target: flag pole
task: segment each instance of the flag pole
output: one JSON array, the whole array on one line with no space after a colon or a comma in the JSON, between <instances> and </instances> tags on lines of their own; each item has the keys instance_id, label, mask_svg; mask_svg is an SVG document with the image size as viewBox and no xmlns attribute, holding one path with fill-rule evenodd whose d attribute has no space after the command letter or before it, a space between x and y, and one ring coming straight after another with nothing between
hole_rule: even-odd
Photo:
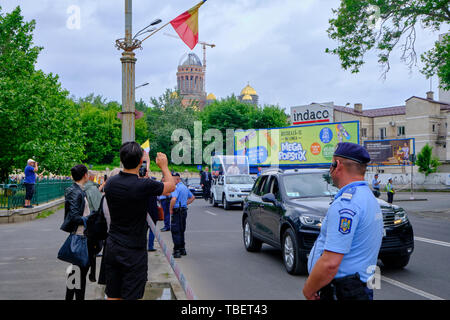
<instances>
[{"instance_id":1,"label":"flag pole","mask_svg":"<svg viewBox=\"0 0 450 320\"><path fill-rule=\"evenodd\" d=\"M161 29L165 27L169 24L170 24L170 20L169 22L165 24L159 28L154 31L149 35L142 40L141 43L157 32L161 30Z\"/></svg>"}]
</instances>

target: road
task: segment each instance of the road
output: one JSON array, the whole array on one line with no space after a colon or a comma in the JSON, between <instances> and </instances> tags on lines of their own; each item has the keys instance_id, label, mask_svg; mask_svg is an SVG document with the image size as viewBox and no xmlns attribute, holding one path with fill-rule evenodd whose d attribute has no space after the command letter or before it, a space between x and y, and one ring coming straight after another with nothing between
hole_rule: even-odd
<instances>
[{"instance_id":1,"label":"road","mask_svg":"<svg viewBox=\"0 0 450 320\"><path fill-rule=\"evenodd\" d=\"M241 221L242 211L237 207L226 212L222 207L214 208L202 199L198 199L189 207L186 237L188 255L176 260L191 287L199 299L237 300L246 299L304 299L301 292L307 276L293 276L286 273L282 262L281 252L265 244L260 253L250 253L245 250L243 243ZM408 210L410 219L413 225L415 237L415 249L409 264L403 270L391 270L381 269L381 288L374 291L374 298L380 300L407 300L450 299L450 276L447 269L450 264L450 197L449 193L428 193L426 194L415 194L416 198L429 197L429 201L400 201L396 203ZM164 232L161 237L171 247L171 232ZM162 226L160 221L158 227Z\"/></svg>"},{"instance_id":2,"label":"road","mask_svg":"<svg viewBox=\"0 0 450 320\"><path fill-rule=\"evenodd\" d=\"M290 276L284 269L280 251L264 244L260 253L250 253L245 250L242 239L241 210L237 208L225 212L221 207L214 208L202 199L198 199L189 208L186 238L188 255L176 260L189 284L198 298L223 300L266 299L298 300L303 298L301 291L306 280L306 276ZM0 225L0 299L14 300L19 299L63 299L65 292L65 271L67 264L56 259L56 253L68 234L59 230L64 214L63 209L47 218L23 223ZM381 270L382 277L381 290L375 290L375 299L413 299L417 300L434 299L450 299L450 284L448 270L450 263L450 194L431 193L426 195L430 201L404 202L396 203L407 209L413 226L416 239L415 250L407 267L402 270ZM94 284L88 281L87 299L94 299ZM162 238L170 248L172 242L170 232L163 232ZM158 229L162 227L162 222L158 222Z\"/></svg>"}]
</instances>

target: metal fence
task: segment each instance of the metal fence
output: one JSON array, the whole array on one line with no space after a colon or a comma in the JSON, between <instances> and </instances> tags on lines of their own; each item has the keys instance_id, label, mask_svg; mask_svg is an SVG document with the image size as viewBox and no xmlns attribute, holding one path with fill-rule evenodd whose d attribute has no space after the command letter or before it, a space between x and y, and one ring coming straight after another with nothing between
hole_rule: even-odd
<instances>
[{"instance_id":1,"label":"metal fence","mask_svg":"<svg viewBox=\"0 0 450 320\"><path fill-rule=\"evenodd\" d=\"M63 197L66 188L73 184L73 180L43 180L35 183L35 191L31 203L33 205L38 205L44 203ZM0 209L10 209L19 208L24 206L26 189L23 183L16 184L12 183L10 184L0 184Z\"/></svg>"}]
</instances>

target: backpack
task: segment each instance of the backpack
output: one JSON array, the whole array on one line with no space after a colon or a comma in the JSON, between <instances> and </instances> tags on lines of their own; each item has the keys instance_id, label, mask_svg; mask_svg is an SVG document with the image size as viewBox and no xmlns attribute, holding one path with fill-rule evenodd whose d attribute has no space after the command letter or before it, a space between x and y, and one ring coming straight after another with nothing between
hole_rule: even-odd
<instances>
[{"instance_id":1,"label":"backpack","mask_svg":"<svg viewBox=\"0 0 450 320\"><path fill-rule=\"evenodd\" d=\"M103 208L103 203L105 196L103 195L101 199L99 208L95 211L91 212L87 219L87 232L86 234L89 240L96 241L106 240L108 234L107 229L107 224L106 219L104 215Z\"/></svg>"}]
</instances>

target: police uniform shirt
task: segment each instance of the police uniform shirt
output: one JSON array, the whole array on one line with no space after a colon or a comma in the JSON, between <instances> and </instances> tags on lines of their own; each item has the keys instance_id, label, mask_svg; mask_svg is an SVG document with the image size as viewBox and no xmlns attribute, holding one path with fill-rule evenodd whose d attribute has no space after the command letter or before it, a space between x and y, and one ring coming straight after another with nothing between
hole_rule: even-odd
<instances>
[{"instance_id":1,"label":"police uniform shirt","mask_svg":"<svg viewBox=\"0 0 450 320\"><path fill-rule=\"evenodd\" d=\"M378 253L381 245L383 233L383 220L380 206L370 189L367 182L363 181L358 181L349 184L341 189L330 207L322 224L320 234L313 247L310 253L308 261L308 271L311 272L315 264L325 250L341 254L345 254L343 258L335 278L343 277L354 274L358 272L362 281L366 283L373 272L377 263Z\"/></svg>"},{"instance_id":2,"label":"police uniform shirt","mask_svg":"<svg viewBox=\"0 0 450 320\"><path fill-rule=\"evenodd\" d=\"M380 184L379 186L378 181L375 177L372 181L372 185L373 189L377 189L378 191L380 188Z\"/></svg>"},{"instance_id":3,"label":"police uniform shirt","mask_svg":"<svg viewBox=\"0 0 450 320\"><path fill-rule=\"evenodd\" d=\"M171 194L171 196L176 198L176 202L174 206L174 208L180 208L178 207L187 208L187 200L193 196L193 195L184 183L180 182L176 185L176 189Z\"/></svg>"}]
</instances>

